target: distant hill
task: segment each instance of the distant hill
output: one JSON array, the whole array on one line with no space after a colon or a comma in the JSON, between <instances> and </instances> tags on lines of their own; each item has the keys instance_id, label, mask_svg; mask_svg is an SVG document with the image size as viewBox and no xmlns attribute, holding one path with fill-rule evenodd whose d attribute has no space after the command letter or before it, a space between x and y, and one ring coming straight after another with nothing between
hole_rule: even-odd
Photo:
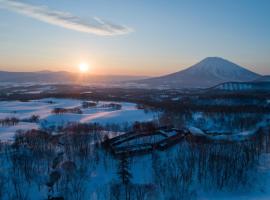
<instances>
[{"instance_id":1,"label":"distant hill","mask_svg":"<svg viewBox=\"0 0 270 200\"><path fill-rule=\"evenodd\" d=\"M262 76L255 80L255 82L270 82L270 76L268 75L264 76Z\"/></svg>"},{"instance_id":2,"label":"distant hill","mask_svg":"<svg viewBox=\"0 0 270 200\"><path fill-rule=\"evenodd\" d=\"M259 82L251 81L253 82L228 82L220 84L214 87L210 88L210 90L228 91L264 91L270 91L270 82L265 81Z\"/></svg>"},{"instance_id":3,"label":"distant hill","mask_svg":"<svg viewBox=\"0 0 270 200\"><path fill-rule=\"evenodd\" d=\"M212 90L216 90L231 91L270 91L270 76L268 75L266 76L262 76L252 81L246 82L228 82L217 85L211 88L208 89Z\"/></svg>"},{"instance_id":4,"label":"distant hill","mask_svg":"<svg viewBox=\"0 0 270 200\"><path fill-rule=\"evenodd\" d=\"M14 72L0 71L0 83L29 83L27 82L36 83L56 83L60 84L71 83L75 83L83 81L85 83L112 83L110 82L119 83L117 82L136 80L145 78L147 77L139 76L135 76L113 75L90 75L84 76L76 73L72 73L63 71L57 72L48 71L32 72Z\"/></svg>"},{"instance_id":5,"label":"distant hill","mask_svg":"<svg viewBox=\"0 0 270 200\"><path fill-rule=\"evenodd\" d=\"M204 59L198 63L184 70L164 76L142 80L136 81L138 83L143 84L149 87L157 87L180 88L205 88L212 87L219 84L226 82L246 82L261 78L261 75L257 74L238 65L222 58L216 57L209 57Z\"/></svg>"}]
</instances>

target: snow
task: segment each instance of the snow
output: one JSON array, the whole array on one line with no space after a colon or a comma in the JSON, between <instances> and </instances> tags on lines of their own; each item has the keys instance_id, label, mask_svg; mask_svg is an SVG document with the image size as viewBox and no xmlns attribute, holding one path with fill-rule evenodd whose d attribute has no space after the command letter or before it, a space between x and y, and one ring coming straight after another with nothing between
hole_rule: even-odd
<instances>
[{"instance_id":1,"label":"snow","mask_svg":"<svg viewBox=\"0 0 270 200\"><path fill-rule=\"evenodd\" d=\"M168 137L171 137L176 135L178 133L174 130L170 131L159 130L160 133L164 134Z\"/></svg>"},{"instance_id":2,"label":"snow","mask_svg":"<svg viewBox=\"0 0 270 200\"><path fill-rule=\"evenodd\" d=\"M30 117L34 114L40 116L41 120L38 124L34 123L20 122L17 126L4 127L0 127L0 140L9 140L13 138L15 132L20 129L26 130L38 128L42 125L46 126L57 125L62 125L71 122L79 122L83 123L96 122L103 124L114 123L131 123L135 121L144 121L151 120L155 117L155 113L146 113L142 110L138 110L133 103L120 102L122 109L117 110L103 106L112 102L99 102L96 107L82 109L83 114L79 114L67 113L59 115L52 114L51 110L58 107L65 108L72 108L81 106L82 101L74 99L60 99L50 98L45 99L23 102L18 101L0 102L0 119L7 117L17 117L21 119L25 119ZM260 180L244 189L232 192L224 191L204 191L199 183L197 186L196 179L193 184L196 191L197 199L202 200L223 200L227 199L238 200L265 200L270 198L270 154L266 153L261 156L260 162L256 168L256 172ZM117 169L118 161L113 159L106 155L101 151L99 154L99 162L93 165L92 161L88 163L90 169L85 181L87 186L87 196L93 199L103 199L93 197L98 194L98 188L104 188L114 180L118 178L116 173ZM139 184L150 184L153 182L152 165L152 155L146 155L139 157L131 158L131 171L133 175L132 183ZM235 130L231 135L225 134L213 135L203 131L202 126L197 126L193 125L187 126L192 135L197 136L204 136L213 140L241 141L253 136L257 129L264 126L267 121L263 121L259 124L254 125L254 129L241 131ZM166 160L162 164L175 161L173 156L179 153L176 147L181 147L183 155L187 147L183 143L173 147L169 151L159 152L160 159L169 158L173 160ZM124 145L128 145L141 144L145 142L150 142L159 141L166 136L157 135L153 137L145 137L137 139L124 143ZM29 199L42 199L47 192L38 191L37 185L27 185L30 195ZM193 120L196 121L206 118L208 126L216 129L221 130L219 126L215 126L215 121L210 119L205 117L203 113L198 112L193 114ZM176 135L176 131L159 131L168 136ZM222 124L225 120L219 120Z\"/></svg>"},{"instance_id":3,"label":"snow","mask_svg":"<svg viewBox=\"0 0 270 200\"><path fill-rule=\"evenodd\" d=\"M194 127L188 127L188 129L192 135L199 136L206 136L206 135L201 129Z\"/></svg>"},{"instance_id":4,"label":"snow","mask_svg":"<svg viewBox=\"0 0 270 200\"><path fill-rule=\"evenodd\" d=\"M263 154L257 167L256 166L257 174L260 180L244 189L240 189L235 191L228 191L224 190L220 191L215 190L211 191L205 190L195 178L192 186L196 191L196 199L201 200L224 200L228 199L237 200L264 200L269 199L270 193L270 154ZM87 163L89 173L85 176L83 181L85 182L84 188L86 188L86 196L91 199L109 199L107 198L93 198L97 195L101 195L112 181L118 180L117 169L119 161L115 160L108 155L104 154L100 150L98 162L94 164L94 159L88 162ZM135 157L130 159L130 170L133 176L132 179L132 183L137 184L149 184L153 183L153 163L152 154L144 155L140 157ZM178 160L182 156L188 156L184 153L188 151L187 143L184 142L166 151L157 153L161 162L160 166L171 162L174 163L176 155L180 153L180 157L176 157ZM36 184L28 185L24 182L27 187L25 192L29 193L28 199L44 199L47 193L43 189L39 190ZM101 106L108 102L100 102L96 108L86 109L85 113L90 114L95 114L100 111L101 113L106 112L119 112L122 110L110 110ZM192 134L197 136L206 135L202 130L193 126L188 127L188 129ZM243 131L238 134L239 137L249 137L252 133L252 131ZM133 110L133 104L125 103L121 103L124 109ZM76 120L78 119L76 114L64 114L65 118ZM69 102L62 102L67 106L79 105L76 99L73 103ZM29 126L36 125L38 124L26 123L22 123L17 126L22 127L22 125ZM32 102L23 102L24 105L20 105L23 109L28 111L25 104ZM168 132L164 131L160 132L171 135L175 134L175 131ZM49 114L51 115L49 117L44 115L45 119L53 116L58 118L58 116ZM15 130L17 128L11 127L4 127L6 128ZM158 136L153 139L158 140L163 137ZM139 143L144 141L137 140L133 140ZM41 178L46 175L41 173ZM39 102L35 106L40 107ZM210 136L213 138L222 136ZM223 135L228 138L232 136ZM160 176L162 176L162 171L160 171ZM165 199L161 197L155 199ZM100 188L105 189L99 191ZM177 165L171 165L174 167Z\"/></svg>"},{"instance_id":5,"label":"snow","mask_svg":"<svg viewBox=\"0 0 270 200\"><path fill-rule=\"evenodd\" d=\"M260 181L258 186L254 185L246 190L230 193L225 191L225 192L206 193L205 194L202 190L198 195L200 200L228 200L226 199L235 200L269 200L270 198L270 155L269 153L265 153L260 156L260 162L258 166L257 167L258 177L260 177Z\"/></svg>"},{"instance_id":6,"label":"snow","mask_svg":"<svg viewBox=\"0 0 270 200\"><path fill-rule=\"evenodd\" d=\"M247 139L248 139L255 134L260 127L255 127L254 129L246 131L244 131L237 133L228 135L228 134L210 135L206 133L200 129L196 127L191 127L193 126L189 127L188 128L188 129L192 135L197 136L203 136L208 138L209 139L217 141L219 140L222 141L243 141Z\"/></svg>"},{"instance_id":7,"label":"snow","mask_svg":"<svg viewBox=\"0 0 270 200\"><path fill-rule=\"evenodd\" d=\"M175 97L170 100L174 101L178 101L182 98L180 97Z\"/></svg>"},{"instance_id":8,"label":"snow","mask_svg":"<svg viewBox=\"0 0 270 200\"><path fill-rule=\"evenodd\" d=\"M251 130L249 131L244 131L237 134L229 135L225 135L211 136L210 138L214 140L219 140L234 141L241 141L245 140L249 138L255 133L257 132L255 130Z\"/></svg>"},{"instance_id":9,"label":"snow","mask_svg":"<svg viewBox=\"0 0 270 200\"><path fill-rule=\"evenodd\" d=\"M25 130L37 129L38 127L38 125L34 123L31 123L21 122L17 125L15 126L5 127L1 127L0 125L0 141L6 140L4 141L11 140L12 140L14 135L16 132L16 131L20 130L24 131Z\"/></svg>"},{"instance_id":10,"label":"snow","mask_svg":"<svg viewBox=\"0 0 270 200\"><path fill-rule=\"evenodd\" d=\"M208 133L214 133L230 135L237 134L241 132L257 130L260 127L265 127L270 125L270 114L246 113L245 114L239 113L228 113L224 114L220 113L212 113L210 114L206 112L194 112L189 116L185 116L184 121L182 126L189 127L196 127L201 129ZM244 126L238 122L245 122Z\"/></svg>"},{"instance_id":11,"label":"snow","mask_svg":"<svg viewBox=\"0 0 270 200\"><path fill-rule=\"evenodd\" d=\"M97 104L97 106L85 109L81 108L84 114L80 114L66 113L57 115L52 113L53 108L69 108L80 107L83 101L75 99L68 99L46 98L47 99L33 100L28 102L14 101L4 101L0 102L0 119L8 117L15 117L21 119L21 120L30 118L33 115L37 115L40 117L40 121L38 124L28 123L19 123L18 125L11 127L0 127L0 139L4 140L5 138L8 139L12 138L17 130L21 129L25 130L35 128L42 127L61 126L71 122L86 123L99 123L103 125L110 124L123 124L127 123L130 124L136 121L149 121L153 120L156 114L152 112L145 113L144 111L136 108L136 104L132 103L120 102L122 107L119 111L109 107L104 107L104 105L108 104L113 102L108 102L102 101Z\"/></svg>"},{"instance_id":12,"label":"snow","mask_svg":"<svg viewBox=\"0 0 270 200\"><path fill-rule=\"evenodd\" d=\"M221 80L225 80L246 81L251 81L259 77L258 75L240 66L222 58L216 57L208 57L203 60L195 65L189 68L186 72L191 75L196 74L204 74L213 79L213 81L218 79Z\"/></svg>"},{"instance_id":13,"label":"snow","mask_svg":"<svg viewBox=\"0 0 270 200\"><path fill-rule=\"evenodd\" d=\"M229 61L222 58L216 57L208 57L188 68L181 71L177 72L167 75L144 80L139 82L154 87L161 86L165 86L169 88L188 88L186 89L195 88L204 88L213 87L216 85L226 82L232 82L230 81L241 82L252 81L261 77L257 74L247 69Z\"/></svg>"}]
</instances>

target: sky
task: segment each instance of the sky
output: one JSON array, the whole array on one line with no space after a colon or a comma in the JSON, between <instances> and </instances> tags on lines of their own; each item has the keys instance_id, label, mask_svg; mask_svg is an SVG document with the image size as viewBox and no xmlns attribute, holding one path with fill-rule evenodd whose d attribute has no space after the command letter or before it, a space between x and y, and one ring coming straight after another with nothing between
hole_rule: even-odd
<instances>
[{"instance_id":1,"label":"sky","mask_svg":"<svg viewBox=\"0 0 270 200\"><path fill-rule=\"evenodd\" d=\"M79 64L83 62L90 65L89 73L98 74L136 75L157 76L182 70L198 62L206 57L218 56L222 57L261 74L270 74L270 0L262 0L158 0L78 0L74 1L62 0L0 0L0 70L7 71L39 71L44 70L77 72Z\"/></svg>"}]
</instances>

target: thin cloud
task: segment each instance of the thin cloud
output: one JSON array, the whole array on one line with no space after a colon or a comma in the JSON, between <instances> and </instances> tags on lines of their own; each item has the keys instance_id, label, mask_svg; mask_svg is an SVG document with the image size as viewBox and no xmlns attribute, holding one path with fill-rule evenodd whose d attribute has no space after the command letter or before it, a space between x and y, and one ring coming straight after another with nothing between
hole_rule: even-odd
<instances>
[{"instance_id":1,"label":"thin cloud","mask_svg":"<svg viewBox=\"0 0 270 200\"><path fill-rule=\"evenodd\" d=\"M109 36L127 34L133 31L131 28L122 25L118 25L104 20L97 17L92 18L89 20L84 20L79 17L73 15L69 13L55 10L52 10L45 6L38 6L25 3L13 0L0 0L0 8L6 9L17 13L25 15L44 22L62 27L76 31L90 33L103 36Z\"/></svg>"}]
</instances>

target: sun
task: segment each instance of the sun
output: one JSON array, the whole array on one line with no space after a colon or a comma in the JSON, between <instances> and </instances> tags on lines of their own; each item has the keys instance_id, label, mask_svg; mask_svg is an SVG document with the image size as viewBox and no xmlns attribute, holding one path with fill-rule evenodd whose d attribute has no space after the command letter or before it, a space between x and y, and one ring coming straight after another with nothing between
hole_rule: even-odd
<instances>
[{"instance_id":1,"label":"sun","mask_svg":"<svg viewBox=\"0 0 270 200\"><path fill-rule=\"evenodd\" d=\"M87 73L89 70L89 64L85 63L80 63L79 66L79 71L82 73Z\"/></svg>"}]
</instances>

